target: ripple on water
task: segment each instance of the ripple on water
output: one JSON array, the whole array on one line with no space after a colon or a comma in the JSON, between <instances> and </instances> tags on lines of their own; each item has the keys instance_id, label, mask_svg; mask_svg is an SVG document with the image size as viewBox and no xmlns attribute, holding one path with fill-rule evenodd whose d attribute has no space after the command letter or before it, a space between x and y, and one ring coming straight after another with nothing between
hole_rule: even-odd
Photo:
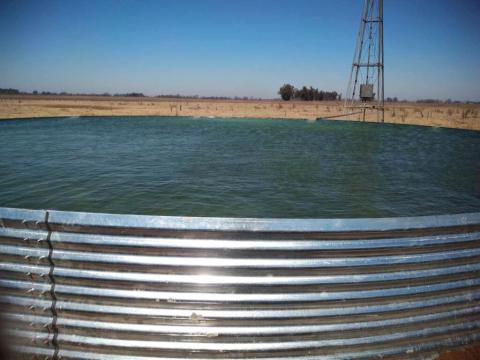
<instances>
[{"instance_id":1,"label":"ripple on water","mask_svg":"<svg viewBox=\"0 0 480 360\"><path fill-rule=\"evenodd\" d=\"M340 122L243 119L152 117L78 117L35 120L16 120L0 122L0 206L125 213L202 216L269 217L364 217L421 215L480 211L480 133L424 127Z\"/></svg>"}]
</instances>

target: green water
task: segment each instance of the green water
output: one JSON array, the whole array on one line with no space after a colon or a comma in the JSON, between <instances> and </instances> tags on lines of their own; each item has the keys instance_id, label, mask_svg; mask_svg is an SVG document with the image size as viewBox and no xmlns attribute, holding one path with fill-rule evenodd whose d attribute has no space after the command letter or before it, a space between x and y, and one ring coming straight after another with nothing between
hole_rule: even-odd
<instances>
[{"instance_id":1,"label":"green water","mask_svg":"<svg viewBox=\"0 0 480 360\"><path fill-rule=\"evenodd\" d=\"M301 218L409 216L480 211L480 133L422 127L322 121L315 122L286 120L180 118L168 117L87 117L0 121L0 206L121 213L168 215L252 217L297 217Z\"/></svg>"}]
</instances>

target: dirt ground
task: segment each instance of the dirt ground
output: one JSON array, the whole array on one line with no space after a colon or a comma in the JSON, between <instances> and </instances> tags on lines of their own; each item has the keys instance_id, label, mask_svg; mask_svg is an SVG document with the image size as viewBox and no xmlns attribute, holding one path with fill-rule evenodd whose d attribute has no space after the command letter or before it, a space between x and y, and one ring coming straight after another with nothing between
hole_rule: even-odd
<instances>
[{"instance_id":1,"label":"dirt ground","mask_svg":"<svg viewBox=\"0 0 480 360\"><path fill-rule=\"evenodd\" d=\"M480 343L474 344L470 346L458 349L450 350L442 352L436 360L480 360Z\"/></svg>"},{"instance_id":2,"label":"dirt ground","mask_svg":"<svg viewBox=\"0 0 480 360\"><path fill-rule=\"evenodd\" d=\"M344 119L343 112L343 103L336 101L312 102L268 100L200 100L153 98L68 96L45 96L21 95L19 96L0 96L0 119L66 116L101 116L124 115L153 115L176 116L277 118L308 119L327 118L331 117L335 120ZM429 126L480 130L480 105L452 104L386 103L385 108L385 121L389 123L424 125ZM367 121L377 121L376 112L371 112L366 116ZM350 115L349 120L362 121L362 114Z\"/></svg>"}]
</instances>

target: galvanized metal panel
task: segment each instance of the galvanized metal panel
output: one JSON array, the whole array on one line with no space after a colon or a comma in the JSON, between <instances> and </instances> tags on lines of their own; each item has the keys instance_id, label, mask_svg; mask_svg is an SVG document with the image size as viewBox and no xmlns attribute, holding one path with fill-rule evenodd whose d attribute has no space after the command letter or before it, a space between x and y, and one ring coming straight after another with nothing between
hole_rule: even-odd
<instances>
[{"instance_id":1,"label":"galvanized metal panel","mask_svg":"<svg viewBox=\"0 0 480 360\"><path fill-rule=\"evenodd\" d=\"M107 246L126 247L177 249L189 249L258 250L287 250L298 251L331 250L340 249L344 250L359 249L396 248L417 246L440 245L480 240L480 232L441 235L433 236L404 237L380 239L330 240L317 239L313 240L264 240L260 238L253 240L245 240L233 239L225 240L202 238L171 238L128 236L115 236L58 232L54 232L51 236L51 241L59 244L86 244Z\"/></svg>"},{"instance_id":2,"label":"galvanized metal panel","mask_svg":"<svg viewBox=\"0 0 480 360\"><path fill-rule=\"evenodd\" d=\"M480 339L480 213L470 214L388 219L247 219L187 218L78 213L47 211L44 224L37 224L49 247L36 247L11 239L0 243L0 286L7 291L0 302L15 306L6 316L19 325L11 334L20 341L17 352L76 359L134 359L141 360L194 358L198 359L227 358L258 359L344 359L398 356L413 359L449 346L460 345ZM52 319L48 313L22 311L29 306L44 307L50 304L54 309L55 334L40 334L35 330ZM43 339L55 347L32 346L22 339ZM53 293L54 301L25 295L29 293ZM25 255L38 259L47 257L48 262L34 264L23 261ZM22 236L15 228L0 229L0 238L6 234ZM54 284L38 281L47 269ZM20 277L26 272L35 277L35 282Z\"/></svg>"},{"instance_id":3,"label":"galvanized metal panel","mask_svg":"<svg viewBox=\"0 0 480 360\"><path fill-rule=\"evenodd\" d=\"M445 215L414 217L357 219L278 219L190 217L153 216L137 215L122 215L98 213L89 213L54 211L49 211L49 222L53 225L106 227L184 230L235 231L270 232L319 232L380 231L417 229L449 227L471 225L478 225L480 221L480 213L472 213L453 215Z\"/></svg>"}]
</instances>

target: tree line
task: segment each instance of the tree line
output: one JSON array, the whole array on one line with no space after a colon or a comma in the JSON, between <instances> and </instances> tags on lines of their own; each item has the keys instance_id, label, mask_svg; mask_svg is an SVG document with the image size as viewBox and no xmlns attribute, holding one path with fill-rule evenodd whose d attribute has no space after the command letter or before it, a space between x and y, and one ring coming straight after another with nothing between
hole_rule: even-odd
<instances>
[{"instance_id":1,"label":"tree line","mask_svg":"<svg viewBox=\"0 0 480 360\"><path fill-rule=\"evenodd\" d=\"M144 97L145 95L139 92L123 93L116 94L104 93L76 93L64 92L39 91L35 90L31 92L21 91L17 89L7 88L0 88L0 95L35 95L58 96L107 96L130 97Z\"/></svg>"},{"instance_id":2,"label":"tree line","mask_svg":"<svg viewBox=\"0 0 480 360\"><path fill-rule=\"evenodd\" d=\"M320 90L317 88L303 86L302 88L296 88L290 84L285 84L280 87L278 94L280 95L283 100L287 101L292 100L315 101L341 100L341 94L339 94L335 91L328 91Z\"/></svg>"},{"instance_id":3,"label":"tree line","mask_svg":"<svg viewBox=\"0 0 480 360\"><path fill-rule=\"evenodd\" d=\"M154 97L161 98L184 99L191 100L195 100L199 99L204 100L262 100L262 98L250 96L251 97L245 96L236 96L232 97L226 96L208 96L192 95L170 94L161 94L163 95L158 95Z\"/></svg>"},{"instance_id":4,"label":"tree line","mask_svg":"<svg viewBox=\"0 0 480 360\"><path fill-rule=\"evenodd\" d=\"M1 89L0 90L0 94L5 94L12 95L21 94L21 92L17 89L7 88L3 88Z\"/></svg>"},{"instance_id":5,"label":"tree line","mask_svg":"<svg viewBox=\"0 0 480 360\"><path fill-rule=\"evenodd\" d=\"M41 91L35 90L31 92L23 91L19 91L18 89L8 88L0 88L0 95L33 95L56 96L87 96L94 97L92 96L105 97L152 97L169 99L169 98L173 99L202 100L263 100L259 97L247 96L236 96L232 97L226 96L208 96L192 95L170 94L163 94L151 96L145 95L140 92L118 93L112 94L107 92L103 93L73 93L62 91L63 92Z\"/></svg>"}]
</instances>

